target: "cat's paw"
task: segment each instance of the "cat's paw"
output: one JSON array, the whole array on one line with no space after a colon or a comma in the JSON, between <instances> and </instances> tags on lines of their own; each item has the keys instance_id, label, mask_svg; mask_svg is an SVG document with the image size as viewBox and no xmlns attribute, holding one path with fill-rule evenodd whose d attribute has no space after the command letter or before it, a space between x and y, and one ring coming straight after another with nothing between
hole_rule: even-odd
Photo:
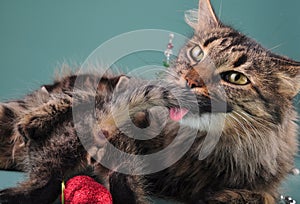
<instances>
[{"instance_id":1,"label":"cat's paw","mask_svg":"<svg viewBox=\"0 0 300 204\"><path fill-rule=\"evenodd\" d=\"M275 204L275 200L270 194L262 192L255 192L243 189L231 189L229 190L223 190L218 192L208 193L210 194L205 201L206 203L211 204L223 204L227 203L232 204L246 203L257 204Z\"/></svg>"}]
</instances>

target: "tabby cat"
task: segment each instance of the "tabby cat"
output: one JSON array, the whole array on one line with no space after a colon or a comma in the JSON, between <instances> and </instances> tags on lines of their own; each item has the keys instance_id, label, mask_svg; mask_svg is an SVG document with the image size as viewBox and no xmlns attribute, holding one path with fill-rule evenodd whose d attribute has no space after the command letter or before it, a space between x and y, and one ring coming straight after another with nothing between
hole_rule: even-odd
<instances>
[{"instance_id":1,"label":"tabby cat","mask_svg":"<svg viewBox=\"0 0 300 204\"><path fill-rule=\"evenodd\" d=\"M194 35L182 49L177 60L169 69L165 77L169 83L176 85L175 92L176 97L162 89L152 85L130 88L115 99L111 100L111 92L96 92L108 100L99 100L96 116L97 123L92 132L83 133L92 137L91 141L79 141L73 126L71 113L72 101L78 98L85 103L90 101L89 92L75 97L68 92L51 94L51 88L46 91L52 100L35 105L39 111L30 107L25 114L17 112L2 117L7 121L2 129L6 131L5 139L10 138L11 132L19 132L17 138L21 141L27 141L25 146L28 150L25 166L29 174L30 180L24 182L18 187L0 191L0 203L45 203L53 201L59 193L59 184L63 178L71 174L69 170L74 169L75 165L81 167L91 167L93 174L111 191L115 203L145 203L150 202L145 196L154 196L189 203L275 203L278 196L278 188L293 166L293 159L297 150L296 113L293 107L293 99L300 89L300 63L272 53L241 33L221 23L214 13L209 0L200 0L198 12L190 11L186 17L187 22L194 28ZM183 127L183 134L179 141L161 162L166 162L180 151L183 143L192 139L191 134L194 129L198 130L197 136L190 149L178 161L162 171L145 175L127 175L118 172L118 168L128 165L133 169L137 166L145 166L137 161L126 161L114 164L117 168L108 170L88 156L81 143L91 144L91 149L97 146L95 155L102 161L114 156L107 154L106 143L102 141L99 131L115 146L125 152L137 154L149 154L166 148L178 135L179 127ZM119 127L111 120L111 109L122 110L124 101L130 105L132 122L139 127L147 127L143 134L151 136L160 117L152 111L152 106L163 106L168 107L171 120L167 120L165 126L157 136L149 140L137 140L130 138L120 130L125 128L127 133L131 132L130 119L122 121ZM195 110L185 91L176 91L186 89L197 96L199 111ZM13 114L18 116L18 130L12 129ZM174 98L184 98L187 105L179 107ZM117 86L120 76L113 87L128 86L128 79L121 77L122 86ZM206 144L206 136L209 132L212 139L219 139ZM41 115L35 113L56 109L52 115L47 111ZM94 114L87 112L82 118L90 118ZM203 144L212 147L203 153ZM51 122L51 129L44 128L47 122ZM39 92L46 94L43 87Z\"/></svg>"},{"instance_id":2,"label":"tabby cat","mask_svg":"<svg viewBox=\"0 0 300 204\"><path fill-rule=\"evenodd\" d=\"M169 81L182 87L187 86L198 96L207 95L214 98L221 93L233 110L225 116L225 122L220 138L213 151L203 160L195 162L191 158L198 159L198 152L191 149L191 153L176 166L181 168L180 173L166 181L184 185L173 188L165 188L165 184L160 180L153 185L158 191L171 196L181 197L183 201L193 197L197 200L200 195L204 195L204 200L215 202L234 203L274 203L278 195L278 189L281 183L293 166L293 162L298 143L297 138L296 113L293 107L293 99L300 90L300 63L285 57L277 55L264 48L256 42L230 27L222 24L215 14L209 0L200 0L198 12L190 11L187 16L186 20L194 29L194 35L182 49L176 63L170 70ZM202 127L204 116L186 116L181 122L186 125L195 124ZM160 172L161 178L170 178L165 175L173 175L167 169L164 173ZM203 137L208 130L200 129L198 138ZM201 141L194 143L195 147L201 145ZM175 194L181 192L179 196Z\"/></svg>"}]
</instances>

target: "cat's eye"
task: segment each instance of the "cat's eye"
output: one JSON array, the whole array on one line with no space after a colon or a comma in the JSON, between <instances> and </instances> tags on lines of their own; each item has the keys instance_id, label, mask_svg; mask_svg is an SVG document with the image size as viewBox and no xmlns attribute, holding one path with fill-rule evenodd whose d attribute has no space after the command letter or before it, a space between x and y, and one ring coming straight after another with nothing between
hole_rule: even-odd
<instances>
[{"instance_id":1,"label":"cat's eye","mask_svg":"<svg viewBox=\"0 0 300 204\"><path fill-rule=\"evenodd\" d=\"M194 61L198 62L201 61L204 56L204 53L202 49L197 45L198 46L193 47L190 51L190 55Z\"/></svg>"},{"instance_id":2,"label":"cat's eye","mask_svg":"<svg viewBox=\"0 0 300 204\"><path fill-rule=\"evenodd\" d=\"M231 72L226 72L221 74L221 78L227 82L237 85L245 85L249 83L250 83L249 79L243 74L239 72L233 71L229 71Z\"/></svg>"}]
</instances>

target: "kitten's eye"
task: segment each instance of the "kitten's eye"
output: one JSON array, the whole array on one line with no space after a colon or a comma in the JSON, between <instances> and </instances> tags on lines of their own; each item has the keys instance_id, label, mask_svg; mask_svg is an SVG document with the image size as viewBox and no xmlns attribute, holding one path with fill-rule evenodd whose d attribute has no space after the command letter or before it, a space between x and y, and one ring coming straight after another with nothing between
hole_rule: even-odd
<instances>
[{"instance_id":1,"label":"kitten's eye","mask_svg":"<svg viewBox=\"0 0 300 204\"><path fill-rule=\"evenodd\" d=\"M190 55L194 61L195 60L197 62L201 61L204 55L204 54L201 48L197 45L198 46L193 47L190 51Z\"/></svg>"},{"instance_id":2,"label":"kitten's eye","mask_svg":"<svg viewBox=\"0 0 300 204\"><path fill-rule=\"evenodd\" d=\"M245 85L251 82L249 80L244 74L238 72L232 71L228 72L226 72L221 74L221 78L226 81L233 84L238 85Z\"/></svg>"}]
</instances>

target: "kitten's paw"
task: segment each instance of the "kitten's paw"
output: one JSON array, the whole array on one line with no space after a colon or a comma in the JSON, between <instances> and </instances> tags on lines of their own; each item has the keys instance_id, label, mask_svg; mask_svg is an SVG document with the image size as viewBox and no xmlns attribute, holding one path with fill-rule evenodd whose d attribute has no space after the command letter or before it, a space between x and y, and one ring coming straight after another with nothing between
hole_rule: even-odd
<instances>
[{"instance_id":1,"label":"kitten's paw","mask_svg":"<svg viewBox=\"0 0 300 204\"><path fill-rule=\"evenodd\" d=\"M30 192L23 191L19 188L11 188L7 189L0 191L0 204L38 204L43 203L48 204L53 203L49 201L51 200L47 200L47 197L39 194L36 191Z\"/></svg>"},{"instance_id":2,"label":"kitten's paw","mask_svg":"<svg viewBox=\"0 0 300 204\"><path fill-rule=\"evenodd\" d=\"M38 118L30 114L26 114L17 124L17 128L18 132L22 135L24 141L27 142L28 140L36 137L36 130L38 130L40 125L39 122Z\"/></svg>"},{"instance_id":3,"label":"kitten's paw","mask_svg":"<svg viewBox=\"0 0 300 204\"><path fill-rule=\"evenodd\" d=\"M40 179L34 178L36 179L25 181L18 186L17 187L9 188L0 191L0 204L48 204L53 203L60 193L60 186L61 180L57 179L54 179L47 182L46 183L44 178L38 178Z\"/></svg>"},{"instance_id":4,"label":"kitten's paw","mask_svg":"<svg viewBox=\"0 0 300 204\"><path fill-rule=\"evenodd\" d=\"M11 189L3 189L5 190L1 190L0 193L0 204L13 204L11 203L17 204L22 203L22 201L17 199L17 197L16 197Z\"/></svg>"},{"instance_id":5,"label":"kitten's paw","mask_svg":"<svg viewBox=\"0 0 300 204\"><path fill-rule=\"evenodd\" d=\"M53 99L39 107L33 109L24 114L17 124L17 129L24 138L25 142L30 139L40 139L48 135L52 130L54 125L58 123L59 121L63 121L66 113L71 110L72 106L72 98L65 94L62 96L57 96Z\"/></svg>"}]
</instances>

